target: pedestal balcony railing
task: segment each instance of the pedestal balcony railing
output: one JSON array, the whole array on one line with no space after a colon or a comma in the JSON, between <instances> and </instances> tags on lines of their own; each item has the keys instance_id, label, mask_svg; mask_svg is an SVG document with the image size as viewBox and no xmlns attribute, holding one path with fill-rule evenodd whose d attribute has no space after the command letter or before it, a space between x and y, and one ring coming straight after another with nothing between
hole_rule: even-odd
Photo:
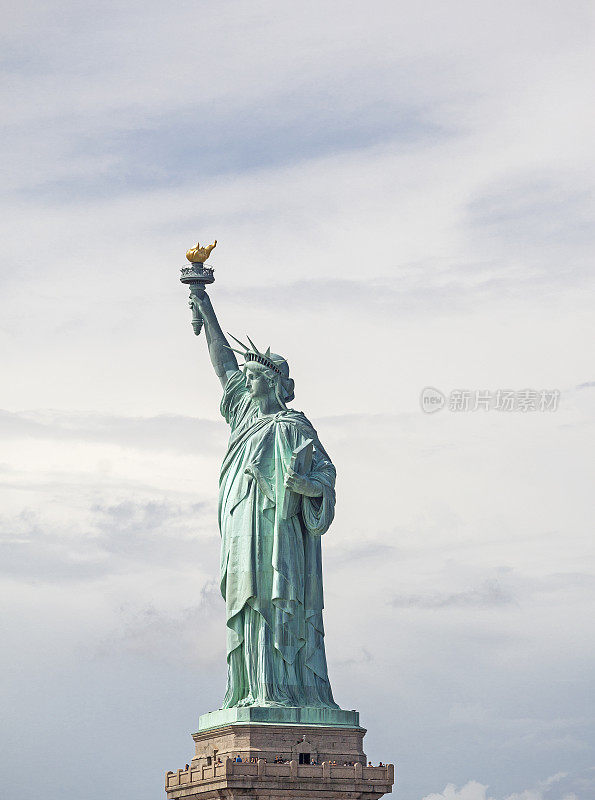
<instances>
[{"instance_id":1,"label":"pedestal balcony railing","mask_svg":"<svg viewBox=\"0 0 595 800\"><path fill-rule=\"evenodd\" d=\"M379 766L364 766L360 763L356 763L352 766L335 765L325 761L320 765L300 764L295 760L288 763L270 763L261 758L256 762L237 762L228 758L224 763L168 772L166 776L165 790L177 787L235 777L248 777L277 779L284 778L306 780L334 780L386 784L392 784L394 780L394 765L390 764Z\"/></svg>"}]
</instances>

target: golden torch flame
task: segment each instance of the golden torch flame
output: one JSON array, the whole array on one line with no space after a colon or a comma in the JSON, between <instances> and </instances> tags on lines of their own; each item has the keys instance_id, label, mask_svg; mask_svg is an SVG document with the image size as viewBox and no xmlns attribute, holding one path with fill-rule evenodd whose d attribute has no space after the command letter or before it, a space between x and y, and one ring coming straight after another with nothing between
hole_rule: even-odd
<instances>
[{"instance_id":1,"label":"golden torch flame","mask_svg":"<svg viewBox=\"0 0 595 800\"><path fill-rule=\"evenodd\" d=\"M186 258L192 263L204 263L209 257L211 252L215 247L217 243L216 239L213 244L201 248L199 241L194 248L189 249L186 253Z\"/></svg>"}]
</instances>

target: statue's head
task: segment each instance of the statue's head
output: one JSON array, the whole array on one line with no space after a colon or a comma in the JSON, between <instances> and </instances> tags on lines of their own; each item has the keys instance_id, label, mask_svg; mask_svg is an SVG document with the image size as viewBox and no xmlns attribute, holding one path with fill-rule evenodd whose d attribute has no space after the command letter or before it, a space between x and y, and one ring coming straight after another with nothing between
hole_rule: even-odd
<instances>
[{"instance_id":1,"label":"statue's head","mask_svg":"<svg viewBox=\"0 0 595 800\"><path fill-rule=\"evenodd\" d=\"M247 360L243 368L246 378L249 391L253 398L261 397L266 393L274 396L283 408L287 403L294 399L294 381L289 376L289 368L286 360L280 355L271 353L270 358L277 369L273 369L260 362Z\"/></svg>"},{"instance_id":2,"label":"statue's head","mask_svg":"<svg viewBox=\"0 0 595 800\"><path fill-rule=\"evenodd\" d=\"M289 375L289 366L285 358L270 351L270 346L264 353L260 352L248 337L251 347L247 347L238 340L233 337L245 350L239 354L244 355L245 363L243 367L247 379L248 389L253 397L262 397L265 390L276 398L281 406L285 407L286 403L294 399L294 382Z\"/></svg>"}]
</instances>

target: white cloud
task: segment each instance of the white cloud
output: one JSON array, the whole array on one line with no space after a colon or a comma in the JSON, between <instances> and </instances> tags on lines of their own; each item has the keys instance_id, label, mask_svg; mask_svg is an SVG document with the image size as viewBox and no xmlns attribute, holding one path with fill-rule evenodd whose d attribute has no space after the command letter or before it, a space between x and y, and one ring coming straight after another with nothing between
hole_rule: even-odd
<instances>
[{"instance_id":1,"label":"white cloud","mask_svg":"<svg viewBox=\"0 0 595 800\"><path fill-rule=\"evenodd\" d=\"M578 800L577 795L563 791L561 795L556 788L563 779L568 778L567 773L560 772L538 783L536 787L524 790L506 796L502 800ZM459 789L453 784L448 784L442 792L428 795L422 800L496 800L492 796L488 796L488 787L476 781L469 781Z\"/></svg>"},{"instance_id":2,"label":"white cloud","mask_svg":"<svg viewBox=\"0 0 595 800\"><path fill-rule=\"evenodd\" d=\"M488 787L475 781L468 781L459 791L454 784L448 784L445 788L442 793L428 795L422 800L494 800L488 797L486 793Z\"/></svg>"}]
</instances>

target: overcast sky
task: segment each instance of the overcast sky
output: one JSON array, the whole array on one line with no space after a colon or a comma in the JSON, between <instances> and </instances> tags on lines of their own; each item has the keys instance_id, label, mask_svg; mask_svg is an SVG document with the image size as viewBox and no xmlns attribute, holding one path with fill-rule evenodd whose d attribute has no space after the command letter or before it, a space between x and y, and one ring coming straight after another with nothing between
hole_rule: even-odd
<instances>
[{"instance_id":1,"label":"overcast sky","mask_svg":"<svg viewBox=\"0 0 595 800\"><path fill-rule=\"evenodd\" d=\"M219 389L200 339L192 334L186 289L177 280L188 246L218 238L212 299L225 329L287 356L296 382L295 406L311 417L338 470L337 518L324 540L327 652L334 695L343 708L360 710L369 758L396 763L398 800L591 800L595 799L593 484L595 405L593 253L594 4L580 0L327 1L21 2L2 10L3 146L0 436L3 640L3 738L0 761L5 796L65 800L162 798L163 774L189 762L199 714L219 707L226 682L224 604L218 593L217 477L228 433L218 413ZM556 411L448 410L452 391L498 391L560 391ZM420 393L427 385L444 392L448 405L432 415L421 412Z\"/></svg>"}]
</instances>

